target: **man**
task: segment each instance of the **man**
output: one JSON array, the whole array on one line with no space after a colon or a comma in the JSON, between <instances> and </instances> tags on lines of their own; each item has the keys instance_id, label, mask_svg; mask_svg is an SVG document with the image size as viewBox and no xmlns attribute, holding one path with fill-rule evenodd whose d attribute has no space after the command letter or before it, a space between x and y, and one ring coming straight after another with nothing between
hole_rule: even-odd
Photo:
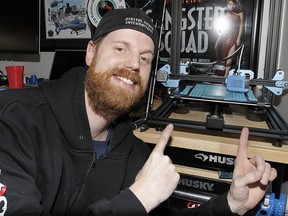
<instances>
[{"instance_id":1,"label":"man","mask_svg":"<svg viewBox=\"0 0 288 216\"><path fill-rule=\"evenodd\" d=\"M40 88L29 88L22 90L10 90L0 93L0 134L1 138L0 151L0 170L2 215L146 215L146 213L188 215L228 215L243 214L253 208L263 197L267 184L276 177L276 171L259 155L248 161L246 155L248 130L244 129L241 136L233 180L230 191L220 196L216 196L198 208L192 209L175 210L166 205L166 201L178 184L179 176L169 158L163 153L173 128L172 124L167 126L151 154L145 143L134 136L131 121L125 117L129 110L143 95L147 86L152 61L157 45L157 34L151 21L145 13L137 9L119 9L110 11L102 18L93 37L87 47L86 63L89 67L88 72L83 68L76 68L66 73L61 80L40 83ZM162 208L158 207L164 201Z\"/></svg>"}]
</instances>

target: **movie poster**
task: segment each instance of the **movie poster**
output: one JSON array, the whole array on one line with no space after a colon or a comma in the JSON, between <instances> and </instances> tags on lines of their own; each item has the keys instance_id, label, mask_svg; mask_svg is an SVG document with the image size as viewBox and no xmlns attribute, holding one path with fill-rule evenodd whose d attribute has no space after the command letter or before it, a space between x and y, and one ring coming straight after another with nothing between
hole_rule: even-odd
<instances>
[{"instance_id":1,"label":"movie poster","mask_svg":"<svg viewBox=\"0 0 288 216\"><path fill-rule=\"evenodd\" d=\"M199 67L194 70L199 69L200 73L205 71L205 65L211 66L214 71L218 75L225 76L231 68L236 67L240 64L242 68L248 68L250 55L251 42L253 26L253 21L255 0L205 0L182 0L181 38L179 43L181 54L180 56L181 62L187 62L198 63ZM158 11L162 9L160 4L164 4L163 0L159 1L139 0L127 0L130 4L145 10L150 17L159 21L161 14L164 14L162 25L160 55L161 61L170 63L171 43L171 26L172 14L171 10L172 4L172 0L167 0L164 12ZM243 53L239 62L239 56L244 45ZM204 67L201 69L201 63Z\"/></svg>"},{"instance_id":2,"label":"movie poster","mask_svg":"<svg viewBox=\"0 0 288 216\"><path fill-rule=\"evenodd\" d=\"M87 15L87 4L88 0L45 0L45 13L46 35L46 39L84 39L91 38L91 31L89 25L89 21Z\"/></svg>"},{"instance_id":3,"label":"movie poster","mask_svg":"<svg viewBox=\"0 0 288 216\"><path fill-rule=\"evenodd\" d=\"M194 62L203 63L203 65L215 62L214 68L218 75L225 75L230 69L236 65L239 58L241 49L232 57L227 59L227 57L234 53L240 46L244 45L244 50L240 66L247 69L250 50L253 25L253 18L254 4L252 0L212 0L194 0L192 1L183 1L182 6L181 37L180 47L181 53L181 61L186 62ZM164 18L160 57L168 62L170 61L171 35L171 0L167 2Z\"/></svg>"}]
</instances>

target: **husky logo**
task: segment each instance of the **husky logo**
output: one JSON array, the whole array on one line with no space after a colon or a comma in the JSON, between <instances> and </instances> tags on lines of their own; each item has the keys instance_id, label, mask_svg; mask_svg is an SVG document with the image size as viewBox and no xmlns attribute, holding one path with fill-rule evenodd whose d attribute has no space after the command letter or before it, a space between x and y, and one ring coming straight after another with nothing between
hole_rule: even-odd
<instances>
[{"instance_id":1,"label":"husky logo","mask_svg":"<svg viewBox=\"0 0 288 216\"><path fill-rule=\"evenodd\" d=\"M198 180L187 179L185 178L180 178L180 180L178 184L184 186L188 187L193 188L199 189L207 191L213 191L213 188L214 184L212 183L207 182Z\"/></svg>"},{"instance_id":2,"label":"husky logo","mask_svg":"<svg viewBox=\"0 0 288 216\"><path fill-rule=\"evenodd\" d=\"M227 157L215 155L210 155L208 156L202 153L200 153L195 155L195 158L202 160L204 162L208 160L209 162L216 163L224 164L229 165L234 165L234 158Z\"/></svg>"},{"instance_id":3,"label":"husky logo","mask_svg":"<svg viewBox=\"0 0 288 216\"><path fill-rule=\"evenodd\" d=\"M206 161L208 158L208 156L202 153L198 153L200 154L196 154L195 157L195 158L199 159L203 161Z\"/></svg>"}]
</instances>

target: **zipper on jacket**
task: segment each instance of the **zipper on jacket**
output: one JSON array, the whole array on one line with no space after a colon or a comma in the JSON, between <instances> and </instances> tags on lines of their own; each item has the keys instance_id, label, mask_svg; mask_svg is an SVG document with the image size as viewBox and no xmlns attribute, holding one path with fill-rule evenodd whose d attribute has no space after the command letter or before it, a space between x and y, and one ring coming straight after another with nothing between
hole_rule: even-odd
<instances>
[{"instance_id":1,"label":"zipper on jacket","mask_svg":"<svg viewBox=\"0 0 288 216\"><path fill-rule=\"evenodd\" d=\"M99 159L96 159L95 154L94 154L93 158L94 158L90 167L84 178L83 183L81 186L81 187L78 194L77 195L75 199L69 206L68 211L66 215L70 215L70 212L72 215L75 204L81 195L86 185L87 178L88 178L90 174L94 172L96 166L99 161Z\"/></svg>"},{"instance_id":2,"label":"zipper on jacket","mask_svg":"<svg viewBox=\"0 0 288 216\"><path fill-rule=\"evenodd\" d=\"M86 179L90 173L94 172L96 166L99 160L98 159L94 159L90 168L86 176L85 176L84 180L86 183Z\"/></svg>"}]
</instances>

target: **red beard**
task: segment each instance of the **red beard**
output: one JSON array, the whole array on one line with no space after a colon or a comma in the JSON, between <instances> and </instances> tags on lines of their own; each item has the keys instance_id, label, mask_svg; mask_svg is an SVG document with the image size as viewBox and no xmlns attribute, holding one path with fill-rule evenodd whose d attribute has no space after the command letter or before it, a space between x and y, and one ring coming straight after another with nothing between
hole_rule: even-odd
<instances>
[{"instance_id":1,"label":"red beard","mask_svg":"<svg viewBox=\"0 0 288 216\"><path fill-rule=\"evenodd\" d=\"M132 72L128 70L120 68L114 68L110 70L104 71L99 72L95 71L95 62L88 69L85 83L88 96L89 104L94 112L104 118L110 122L115 120L122 115L127 114L131 109L135 103L137 103L144 94L146 89L146 85L141 82L141 78L138 72ZM112 83L110 78L113 76L119 76L124 77L133 81L134 83L134 88L129 89L118 86Z\"/></svg>"}]
</instances>

